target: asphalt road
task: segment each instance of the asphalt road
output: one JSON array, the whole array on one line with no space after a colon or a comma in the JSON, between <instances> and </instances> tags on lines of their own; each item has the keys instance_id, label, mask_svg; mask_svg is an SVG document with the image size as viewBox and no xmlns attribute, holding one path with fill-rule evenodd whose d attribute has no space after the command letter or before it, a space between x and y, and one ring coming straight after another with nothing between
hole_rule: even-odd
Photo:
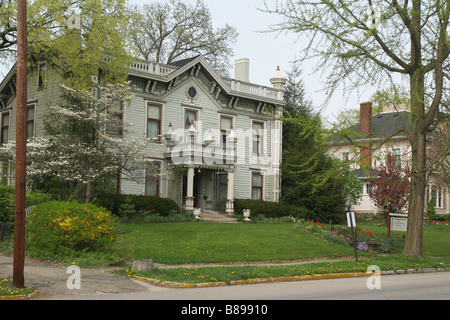
<instances>
[{"instance_id":1,"label":"asphalt road","mask_svg":"<svg viewBox=\"0 0 450 320\"><path fill-rule=\"evenodd\" d=\"M38 262L27 261L25 267L25 285L36 289L38 293L32 300L123 300L184 301L183 303L190 301L232 301L236 302L246 300L258 301L277 300L450 300L450 272L442 272L420 273L393 275L383 275L378 278L379 289L368 289L367 283L368 277L354 278L311 280L302 281L253 284L207 288L179 289L155 286L140 280L135 280L113 275L110 270L84 269L80 270L80 289L68 289L67 282L73 273L67 273L67 268ZM0 255L0 277L12 279L13 258Z\"/></svg>"}]
</instances>

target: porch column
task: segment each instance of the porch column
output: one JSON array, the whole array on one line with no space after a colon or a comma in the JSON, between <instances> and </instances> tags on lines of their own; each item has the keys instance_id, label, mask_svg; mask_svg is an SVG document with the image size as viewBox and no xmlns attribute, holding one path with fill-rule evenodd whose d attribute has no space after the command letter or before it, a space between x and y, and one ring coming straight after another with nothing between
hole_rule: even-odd
<instances>
[{"instance_id":1,"label":"porch column","mask_svg":"<svg viewBox=\"0 0 450 320\"><path fill-rule=\"evenodd\" d=\"M235 168L233 167L228 170L228 176L227 195L226 212L229 216L234 214L234 174Z\"/></svg>"},{"instance_id":2,"label":"porch column","mask_svg":"<svg viewBox=\"0 0 450 320\"><path fill-rule=\"evenodd\" d=\"M194 199L193 195L194 183L195 167L189 167L187 177L187 190L186 203L185 207L186 211L193 211L194 209Z\"/></svg>"},{"instance_id":3,"label":"porch column","mask_svg":"<svg viewBox=\"0 0 450 320\"><path fill-rule=\"evenodd\" d=\"M272 202L279 202L281 190L281 178L280 169L282 154L282 136L283 124L281 120L282 115L282 111L278 109L277 114L277 118L273 121L272 132L272 179L273 177L272 186Z\"/></svg>"}]
</instances>

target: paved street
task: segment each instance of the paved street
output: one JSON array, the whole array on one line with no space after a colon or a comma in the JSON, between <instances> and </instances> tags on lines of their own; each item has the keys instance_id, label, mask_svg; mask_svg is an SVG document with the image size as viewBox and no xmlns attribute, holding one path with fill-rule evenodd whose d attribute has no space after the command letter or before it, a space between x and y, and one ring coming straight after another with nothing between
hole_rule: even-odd
<instances>
[{"instance_id":1,"label":"paved street","mask_svg":"<svg viewBox=\"0 0 450 320\"><path fill-rule=\"evenodd\" d=\"M379 278L380 289L368 289L367 284L368 277L356 278L332 279L242 285L208 288L178 289L155 286L144 281L115 276L107 270L97 270L81 269L81 289L68 290L67 285L67 279L72 275L67 273L67 268L27 260L25 270L25 279L26 285L37 289L38 293L33 299L46 300L179 300L183 301L208 300L236 301L243 300L382 300L417 300L450 300L450 272L439 272L393 275L384 275ZM0 277L12 279L12 258L0 255Z\"/></svg>"},{"instance_id":2,"label":"paved street","mask_svg":"<svg viewBox=\"0 0 450 320\"><path fill-rule=\"evenodd\" d=\"M450 300L450 272L436 272L434 273L424 273L381 276L381 289L368 289L366 283L368 278L325 279L321 280L244 285L209 288L176 289L156 287L152 285L146 285L146 289L139 292L133 292L104 295L95 295L71 297L75 299L88 299L101 300L105 299L130 300L221 300L228 301L251 300Z\"/></svg>"}]
</instances>

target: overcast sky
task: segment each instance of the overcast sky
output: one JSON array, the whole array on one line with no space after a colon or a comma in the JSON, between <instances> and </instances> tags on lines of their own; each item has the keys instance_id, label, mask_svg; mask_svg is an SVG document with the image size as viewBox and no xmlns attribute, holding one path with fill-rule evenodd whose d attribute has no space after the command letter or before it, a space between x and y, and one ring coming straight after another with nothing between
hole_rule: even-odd
<instances>
[{"instance_id":1,"label":"overcast sky","mask_svg":"<svg viewBox=\"0 0 450 320\"><path fill-rule=\"evenodd\" d=\"M298 35L286 34L263 33L260 31L266 31L270 25L279 22L278 17L258 11L258 8L264 8L264 0L204 0L211 12L213 23L216 27L221 27L227 23L237 29L239 36L234 49L235 56L230 58L231 63L240 58L250 58L250 82L266 86L271 86L269 79L275 74L276 69L279 65L283 75L289 70L292 62L302 49L307 39L299 39ZM350 93L350 97L344 98L342 90L338 90L334 95L328 105L324 107L322 114L331 120L335 117L340 110L359 107L360 102L369 100L373 90L369 89L360 93ZM303 77L308 97L319 111L325 100L325 94L321 91L323 87L322 83L325 79L319 74L312 74L313 62L301 65L303 72ZM152 2L149 0L129 0L130 4L140 5ZM10 66L0 66L0 75L4 76ZM276 0L265 0L270 8L274 8ZM195 0L184 0L188 2L195 2ZM230 74L234 76L234 70L231 70Z\"/></svg>"}]
</instances>

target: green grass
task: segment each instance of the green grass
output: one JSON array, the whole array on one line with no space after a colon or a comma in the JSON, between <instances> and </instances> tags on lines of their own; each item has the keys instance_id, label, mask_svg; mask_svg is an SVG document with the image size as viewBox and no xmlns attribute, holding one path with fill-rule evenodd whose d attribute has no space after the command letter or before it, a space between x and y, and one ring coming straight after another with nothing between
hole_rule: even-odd
<instances>
[{"instance_id":1,"label":"green grass","mask_svg":"<svg viewBox=\"0 0 450 320\"><path fill-rule=\"evenodd\" d=\"M135 260L153 259L157 263L176 265L190 263L212 263L260 261L305 260L320 258L333 258L353 255L352 248L345 247L319 239L308 233L302 233L295 229L295 224L225 224L203 223L178 223L176 224L129 224L125 226L132 232L118 236L115 247L119 250L128 250Z\"/></svg>"},{"instance_id":2,"label":"green grass","mask_svg":"<svg viewBox=\"0 0 450 320\"><path fill-rule=\"evenodd\" d=\"M12 282L12 281L0 278L0 297L11 297L15 296L28 295L34 292L35 290L30 288L26 288L20 289L13 287Z\"/></svg>"},{"instance_id":3,"label":"green grass","mask_svg":"<svg viewBox=\"0 0 450 320\"><path fill-rule=\"evenodd\" d=\"M121 274L129 276L136 276L146 277L162 281L167 281L192 284L214 282L224 282L229 283L234 280L244 280L256 278L264 278L297 276L353 272L367 272L368 267L372 265L378 266L382 271L393 270L401 270L431 268L439 268L450 267L450 258L430 258L408 257L397 255L392 255L385 257L365 258L357 262L353 260L329 262L317 262L298 265L262 266L197 267L189 268L164 269L156 268L151 272L137 272L129 269L125 270L121 270Z\"/></svg>"},{"instance_id":4,"label":"green grass","mask_svg":"<svg viewBox=\"0 0 450 320\"><path fill-rule=\"evenodd\" d=\"M450 268L450 227L446 225L424 225L424 258L403 256L400 249L397 254L384 255L370 254L358 251L359 262L355 262L353 248L346 247L315 237L309 233L301 232L295 228L296 224L291 223L281 224L224 224L182 223L162 225L126 225L131 232L120 236L116 246L123 249L128 248L136 260L151 259L155 262L175 265L187 263L230 263L231 266L164 269L156 268L150 273L142 273L127 269L120 270L123 275L138 275L165 281L171 281L185 283L196 283L239 280L288 276L296 276L329 273L354 272L366 272L369 265L378 265L382 271L428 268ZM324 262L315 262L292 266L232 266L231 262L309 260L324 258L334 259L340 257L351 257L346 261ZM386 223L374 221L358 221L357 226L363 229L358 231L364 235L368 232L381 235L387 234ZM391 231L391 238L402 239L405 232Z\"/></svg>"}]
</instances>

